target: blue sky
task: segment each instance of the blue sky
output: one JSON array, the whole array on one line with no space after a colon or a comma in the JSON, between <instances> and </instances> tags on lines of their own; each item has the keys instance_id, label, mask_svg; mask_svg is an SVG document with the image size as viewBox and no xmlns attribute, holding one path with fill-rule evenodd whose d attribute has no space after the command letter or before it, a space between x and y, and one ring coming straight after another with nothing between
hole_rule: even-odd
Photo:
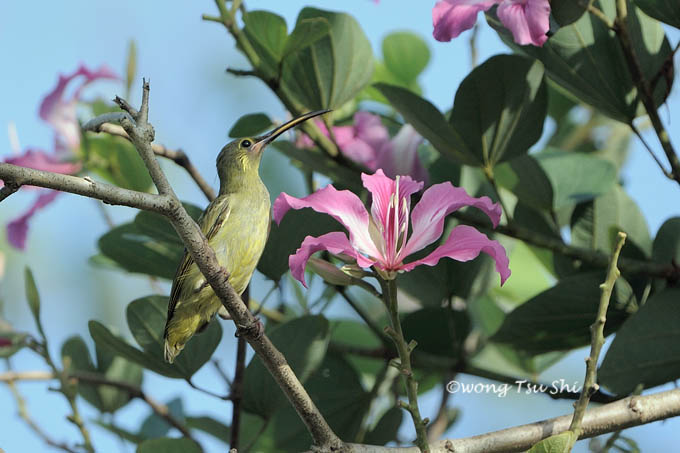
<instances>
[{"instance_id":1,"label":"blue sky","mask_svg":"<svg viewBox=\"0 0 680 453\"><path fill-rule=\"evenodd\" d=\"M0 78L0 155L10 154L7 124L15 123L21 145L51 149L52 131L36 117L39 101L54 86L58 73L72 72L81 61L92 67L103 63L122 73L129 39L137 41L139 74L152 80L151 117L158 141L172 148L182 147L210 182L217 183L214 162L217 151L228 141L227 131L242 114L262 111L279 120L286 115L278 100L259 82L225 75L225 67L248 68L245 59L235 51L233 42L220 25L201 21L201 13L215 13L213 1L175 2L137 2L130 0L99 2L76 0L68 2L0 2L0 53L4 63ZM43 313L55 356L63 340L76 332L87 338L87 320L100 319L126 333L123 308L131 299L151 292L146 279L94 268L86 260L96 252L96 240L107 230L94 201L66 194L35 219L26 253L12 252L0 238L0 248L7 256L6 276L0 291L5 316L19 329L34 330L23 296L23 266L32 266L44 299ZM412 30L427 40L433 57L421 80L425 96L442 109L450 108L457 86L469 71L468 33L450 43L437 43L431 36L431 2L384 0L377 5L368 0L349 0L341 8L357 17L378 55L382 38L394 30ZM451 400L465 412L449 435L461 437L570 412L570 402L557 403L539 395L531 398L517 411L519 396L501 400L493 395L457 395ZM667 217L680 214L678 185L665 179L640 145L636 143L623 175L627 188L646 216L653 234ZM29 383L20 385L34 418L58 439L77 440L77 434L63 418L67 409L59 395L47 393L45 384ZM50 451L15 416L15 405L7 388L0 385L0 447L8 451ZM162 402L182 393L188 412L214 414L226 421L231 407L186 389L185 385L147 374L144 387ZM289 1L262 0L245 2L249 9L273 9L292 25L300 9L306 5L335 10L339 2L329 0ZM670 441L670 431L679 427L677 420L629 431L645 451L658 451ZM582 378L582 350L547 372L545 380ZM509 52L483 21L479 36L479 62L495 54ZM165 165L182 198L203 205L202 195L179 169ZM0 217L3 225L30 203L34 194L18 194L3 202ZM677 89L661 112L675 144L680 146L680 130L671 119L680 109ZM273 177L266 181L271 192L302 193L301 180ZM137 401L121 412L121 424L133 428L148 410ZM21 370L44 369L44 364L26 351L14 358L13 367ZM227 365L233 362L232 328L225 323L225 336L219 352ZM109 99L123 91L116 83L100 83L88 90L89 95L100 93ZM103 451L120 451L118 443L93 427L96 445ZM272 175L287 160L268 152L263 163L263 175ZM134 212L125 208L109 208L116 221L127 220ZM424 398L423 406L432 412L440 396L431 393ZM206 385L218 385L213 374L206 370L198 378ZM254 292L261 298L268 288L263 282ZM87 418L96 415L83 401ZM211 452L220 446L206 440ZM131 101L139 101L136 88ZM657 148L653 135L647 138ZM672 43L680 38L675 32Z\"/></svg>"}]
</instances>

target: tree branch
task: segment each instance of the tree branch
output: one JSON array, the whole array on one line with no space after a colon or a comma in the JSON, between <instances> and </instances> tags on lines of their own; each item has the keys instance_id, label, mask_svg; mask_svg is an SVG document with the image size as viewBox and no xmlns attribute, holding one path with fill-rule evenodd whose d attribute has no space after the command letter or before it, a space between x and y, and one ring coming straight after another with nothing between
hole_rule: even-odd
<instances>
[{"instance_id":1,"label":"tree branch","mask_svg":"<svg viewBox=\"0 0 680 453\"><path fill-rule=\"evenodd\" d=\"M83 372L71 372L66 375L66 379L95 385L110 386L127 392L131 398L137 398L142 400L148 404L153 411L182 433L186 437L194 439L187 427L173 416L166 405L160 403L145 393L142 389L127 382L108 379L99 374ZM41 381L59 379L55 373L48 371L34 371L14 372L10 372L0 373L0 382L5 382L9 385L17 381Z\"/></svg>"},{"instance_id":2,"label":"tree branch","mask_svg":"<svg viewBox=\"0 0 680 453\"><path fill-rule=\"evenodd\" d=\"M182 149L174 150L169 149L162 145L155 143L151 145L154 152L157 156L161 156L171 160L176 164L184 168L210 202L215 198L215 192L202 176L191 162L187 154ZM82 130L97 133L103 132L111 135L121 137L130 140L130 138L122 126L105 121L108 114L97 116L82 126Z\"/></svg>"},{"instance_id":3,"label":"tree branch","mask_svg":"<svg viewBox=\"0 0 680 453\"><path fill-rule=\"evenodd\" d=\"M624 429L674 417L680 415L680 389L672 390L644 396L633 396L596 408L588 410L584 415L580 440ZM511 453L525 451L541 440L567 430L573 414L563 416L466 438L443 440L430 444L431 453ZM353 444L347 444L353 453L419 453L418 447L388 447Z\"/></svg>"}]
</instances>

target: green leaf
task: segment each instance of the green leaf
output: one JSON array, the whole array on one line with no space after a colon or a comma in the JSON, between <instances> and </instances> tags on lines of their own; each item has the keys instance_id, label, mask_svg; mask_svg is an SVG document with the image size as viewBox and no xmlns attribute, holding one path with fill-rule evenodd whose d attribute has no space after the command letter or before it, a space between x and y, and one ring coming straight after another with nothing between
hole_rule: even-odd
<instances>
[{"instance_id":1,"label":"green leaf","mask_svg":"<svg viewBox=\"0 0 680 453\"><path fill-rule=\"evenodd\" d=\"M629 124L635 117L644 113L639 105L639 99L616 34L592 14L584 14L570 25L561 27L542 47L516 45L508 31L492 14L487 13L487 19L511 48L538 59L544 64L547 75L574 96L612 118ZM643 14L629 2L627 25L635 52L646 80L653 80L662 68L672 51L669 43L660 24ZM656 105L660 106L668 95L670 83L658 83L654 92ZM612 22L615 17L615 2L596 1L594 5L603 11Z\"/></svg>"},{"instance_id":2,"label":"green leaf","mask_svg":"<svg viewBox=\"0 0 680 453\"><path fill-rule=\"evenodd\" d=\"M172 427L164 418L152 411L147 418L143 421L138 434L147 439L161 437L167 434ZM179 398L174 398L166 404L169 413L182 423L184 420L184 412L182 400Z\"/></svg>"},{"instance_id":3,"label":"green leaf","mask_svg":"<svg viewBox=\"0 0 680 453\"><path fill-rule=\"evenodd\" d=\"M270 118L264 113L255 113L249 114L240 117L231 129L228 134L230 138L249 137L257 135L271 127L273 124Z\"/></svg>"},{"instance_id":4,"label":"green leaf","mask_svg":"<svg viewBox=\"0 0 680 453\"><path fill-rule=\"evenodd\" d=\"M381 94L385 96L392 106L396 110L403 116L405 121L411 125L441 153L457 163L478 166L483 163L472 153L459 134L448 122L444 116L433 104L407 89L382 83L378 83L373 86L379 90Z\"/></svg>"},{"instance_id":5,"label":"green leaf","mask_svg":"<svg viewBox=\"0 0 680 453\"><path fill-rule=\"evenodd\" d=\"M99 248L103 255L108 258L127 271L156 276L168 279L174 278L177 266L183 254L184 246L181 240L167 219L160 214L142 211L135 218L133 222L120 225L112 229L101 237L98 242ZM195 221L200 215L202 209L185 203L184 206Z\"/></svg>"},{"instance_id":6,"label":"green leaf","mask_svg":"<svg viewBox=\"0 0 680 453\"><path fill-rule=\"evenodd\" d=\"M79 336L72 336L62 346L61 354L64 367L70 371L82 372L98 374L108 380L128 383L134 387L141 387L143 373L141 367L120 357L111 355L97 347L97 366L93 364L87 347L83 339ZM78 384L78 393L91 404L102 412L112 413L124 406L131 400L130 392L110 386L90 384L81 380Z\"/></svg>"},{"instance_id":7,"label":"green leaf","mask_svg":"<svg viewBox=\"0 0 680 453\"><path fill-rule=\"evenodd\" d=\"M147 169L133 145L128 141L122 138L108 135L101 135L95 136L85 135L84 146L86 155L85 164L86 168L107 181L120 187L132 190L146 192L152 187L152 181Z\"/></svg>"},{"instance_id":8,"label":"green leaf","mask_svg":"<svg viewBox=\"0 0 680 453\"><path fill-rule=\"evenodd\" d=\"M602 272L573 275L562 279L556 285L525 302L508 314L498 331L491 337L491 341L510 345L518 349L534 354L547 352L568 350L588 344L591 340L589 327L596 318L600 297L600 284L605 280ZM605 327L605 336L614 332L627 317L626 306L635 304L635 298L630 287L623 279L618 279L609 307Z\"/></svg>"},{"instance_id":9,"label":"green leaf","mask_svg":"<svg viewBox=\"0 0 680 453\"><path fill-rule=\"evenodd\" d=\"M361 422L369 408L370 400L368 394L361 385L358 374L346 360L336 354L328 353L318 368L305 383L305 388L332 429L342 439L353 439L359 430ZM266 429L259 438L251 451L302 451L308 448L312 440L303 424L290 404L286 404L277 411L270 415L270 419Z\"/></svg>"},{"instance_id":10,"label":"green leaf","mask_svg":"<svg viewBox=\"0 0 680 453\"><path fill-rule=\"evenodd\" d=\"M320 364L326 352L329 339L329 323L323 316L303 316L280 325L271 331L269 338L285 357L302 384ZM285 397L280 389L262 363L255 355L245 370L244 379L243 409L253 414L261 416L266 419L270 418L276 408L286 401Z\"/></svg>"},{"instance_id":11,"label":"green leaf","mask_svg":"<svg viewBox=\"0 0 680 453\"><path fill-rule=\"evenodd\" d=\"M492 166L499 162L524 154L541 136L547 110L547 89L543 79L543 68L540 62L515 55L496 55L477 67L463 80L457 91L450 119L451 125L457 130L469 149L479 162Z\"/></svg>"},{"instance_id":12,"label":"green leaf","mask_svg":"<svg viewBox=\"0 0 680 453\"><path fill-rule=\"evenodd\" d=\"M110 432L123 439L134 444L138 444L144 442L146 439L139 435L128 430L115 425L111 423L104 422L99 420L93 420L94 423Z\"/></svg>"},{"instance_id":13,"label":"green leaf","mask_svg":"<svg viewBox=\"0 0 680 453\"><path fill-rule=\"evenodd\" d=\"M270 279L277 281L288 271L288 264L289 256L297 250L306 236L310 235L316 237L332 231L337 231L341 229L340 224L330 216L318 213L310 209L290 210L278 225L273 221L268 240L261 258L257 266L258 270Z\"/></svg>"},{"instance_id":14,"label":"green leaf","mask_svg":"<svg viewBox=\"0 0 680 453\"><path fill-rule=\"evenodd\" d=\"M621 326L604 359L598 373L598 378L601 383L616 394L623 395L631 393L639 383L644 384L644 388L650 388L680 378L680 318L680 289L667 289L654 295L632 316Z\"/></svg>"},{"instance_id":15,"label":"green leaf","mask_svg":"<svg viewBox=\"0 0 680 453\"><path fill-rule=\"evenodd\" d=\"M628 234L628 239L624 251L628 252L633 247L637 247L645 258L650 254L652 246L650 235L644 216L637 205L624 191L620 186L616 185L608 192L592 201L578 205L572 216L572 243L578 246L610 253L616 243L616 236L620 230Z\"/></svg>"},{"instance_id":16,"label":"green leaf","mask_svg":"<svg viewBox=\"0 0 680 453\"><path fill-rule=\"evenodd\" d=\"M560 26L567 26L578 20L586 11L588 5L578 1L570 0L552 0L550 4L551 15Z\"/></svg>"},{"instance_id":17,"label":"green leaf","mask_svg":"<svg viewBox=\"0 0 680 453\"><path fill-rule=\"evenodd\" d=\"M411 32L405 31L391 33L385 37L382 43L382 50L385 67L401 81L406 84L414 82L427 65L430 59L430 51L425 41L419 36Z\"/></svg>"},{"instance_id":18,"label":"green leaf","mask_svg":"<svg viewBox=\"0 0 680 453\"><path fill-rule=\"evenodd\" d=\"M675 0L634 0L634 3L644 12L651 17L680 29L680 4Z\"/></svg>"},{"instance_id":19,"label":"green leaf","mask_svg":"<svg viewBox=\"0 0 680 453\"><path fill-rule=\"evenodd\" d=\"M373 70L373 57L370 43L356 20L348 14L331 12L308 7L302 10L298 16L296 28L305 20L323 18L329 23L329 32L311 44L286 56L284 60L281 81L281 89L299 104L310 110L340 107L355 96L370 81Z\"/></svg>"},{"instance_id":20,"label":"green leaf","mask_svg":"<svg viewBox=\"0 0 680 453\"><path fill-rule=\"evenodd\" d=\"M275 149L291 159L292 163L302 170L310 170L325 175L333 181L353 191L358 192L362 191L363 187L360 179L359 172L350 169L334 160L316 149L301 149L296 147L293 143L284 140L280 140L271 144Z\"/></svg>"},{"instance_id":21,"label":"green leaf","mask_svg":"<svg viewBox=\"0 0 680 453\"><path fill-rule=\"evenodd\" d=\"M407 314L402 321L402 327L406 341L409 342L413 340L417 341L417 353L424 352L457 360L461 355L461 350L465 339L470 331L470 319L465 311L456 311L446 307L427 307Z\"/></svg>"},{"instance_id":22,"label":"green leaf","mask_svg":"<svg viewBox=\"0 0 680 453\"><path fill-rule=\"evenodd\" d=\"M279 65L283 56L283 52L287 37L287 28L285 20L281 17L268 11L257 10L251 11L243 15L243 20L245 25L243 32L251 43L258 56L260 56L263 69L268 77L277 77L279 73Z\"/></svg>"},{"instance_id":23,"label":"green leaf","mask_svg":"<svg viewBox=\"0 0 680 453\"><path fill-rule=\"evenodd\" d=\"M191 416L185 418L186 426L191 429L197 429L207 433L220 440L226 444L230 444L231 441L230 436L230 427L210 416Z\"/></svg>"},{"instance_id":24,"label":"green leaf","mask_svg":"<svg viewBox=\"0 0 680 453\"><path fill-rule=\"evenodd\" d=\"M136 453L156 453L160 452L167 453L202 453L202 450L196 442L187 438L173 438L163 437L165 438L150 439L143 442L137 448Z\"/></svg>"},{"instance_id":25,"label":"green leaf","mask_svg":"<svg viewBox=\"0 0 680 453\"><path fill-rule=\"evenodd\" d=\"M26 339L28 338L28 334L11 331L0 330L0 358L8 358L26 346Z\"/></svg>"},{"instance_id":26,"label":"green leaf","mask_svg":"<svg viewBox=\"0 0 680 453\"><path fill-rule=\"evenodd\" d=\"M575 435L573 431L566 431L559 434L551 436L542 440L533 446L527 453L570 453L572 446L576 439L574 439Z\"/></svg>"},{"instance_id":27,"label":"green leaf","mask_svg":"<svg viewBox=\"0 0 680 453\"><path fill-rule=\"evenodd\" d=\"M680 217L674 217L665 221L659 229L653 243L652 250L652 257L654 261L665 263L672 263L670 262L680 263Z\"/></svg>"},{"instance_id":28,"label":"green leaf","mask_svg":"<svg viewBox=\"0 0 680 453\"><path fill-rule=\"evenodd\" d=\"M366 434L363 443L370 445L384 445L397 439L397 434L402 422L404 412L401 408L393 407L388 410L381 418L374 428Z\"/></svg>"},{"instance_id":29,"label":"green leaf","mask_svg":"<svg viewBox=\"0 0 680 453\"><path fill-rule=\"evenodd\" d=\"M40 333L44 336L42 325L40 318L40 297L34 278L32 271L27 267L25 267L24 276L25 274L25 292L29 307Z\"/></svg>"},{"instance_id":30,"label":"green leaf","mask_svg":"<svg viewBox=\"0 0 680 453\"><path fill-rule=\"evenodd\" d=\"M113 334L107 327L95 320L91 320L88 324L90 334L96 345L101 349L120 356L145 368L167 377L176 378L185 378L185 376L173 365L167 363L153 355L143 352L127 343L126 341Z\"/></svg>"},{"instance_id":31,"label":"green leaf","mask_svg":"<svg viewBox=\"0 0 680 453\"><path fill-rule=\"evenodd\" d=\"M336 345L372 349L381 347L383 344L373 331L364 323L359 321L340 319L336 319L331 322L331 334L330 339L331 345ZM373 379L384 366L384 359L368 357L348 353L343 355L363 377L365 379Z\"/></svg>"},{"instance_id":32,"label":"green leaf","mask_svg":"<svg viewBox=\"0 0 680 453\"><path fill-rule=\"evenodd\" d=\"M514 158L495 167L494 172L494 177L499 185L511 191L525 204L539 210L549 210L552 208L554 195L552 185L548 176L533 155L523 155Z\"/></svg>"},{"instance_id":33,"label":"green leaf","mask_svg":"<svg viewBox=\"0 0 680 453\"><path fill-rule=\"evenodd\" d=\"M283 52L283 57L299 51L313 44L329 33L329 21L322 17L299 20L291 34L287 38Z\"/></svg>"},{"instance_id":34,"label":"green leaf","mask_svg":"<svg viewBox=\"0 0 680 453\"><path fill-rule=\"evenodd\" d=\"M555 211L567 206L592 199L609 191L614 185L616 181L616 169L610 162L584 153L568 152L549 148L544 151L532 155L544 171L551 183L553 194L552 206Z\"/></svg>"},{"instance_id":35,"label":"green leaf","mask_svg":"<svg viewBox=\"0 0 680 453\"><path fill-rule=\"evenodd\" d=\"M155 295L134 300L128 306L126 312L128 325L133 336L144 351L146 355L150 356L159 361L163 361L164 340L163 335L167 315L168 297ZM183 351L170 366L177 370L182 377L188 379L208 361L214 352L222 337L222 329L219 322L211 322L202 333L193 337L186 345Z\"/></svg>"}]
</instances>

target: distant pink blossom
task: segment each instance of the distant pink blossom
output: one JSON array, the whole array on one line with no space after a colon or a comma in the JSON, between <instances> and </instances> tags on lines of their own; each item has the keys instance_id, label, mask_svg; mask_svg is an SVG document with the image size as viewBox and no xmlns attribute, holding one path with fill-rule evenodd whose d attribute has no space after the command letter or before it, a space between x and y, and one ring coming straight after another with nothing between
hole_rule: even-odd
<instances>
[{"instance_id":1,"label":"distant pink blossom","mask_svg":"<svg viewBox=\"0 0 680 453\"><path fill-rule=\"evenodd\" d=\"M522 45L542 46L547 39L546 34L549 30L550 5L548 0L441 0L436 3L432 11L434 28L433 35L439 41L449 41L456 37L462 32L473 27L476 21L478 12L487 10L498 4L497 14L500 20L511 32L516 43Z\"/></svg>"},{"instance_id":2,"label":"distant pink blossom","mask_svg":"<svg viewBox=\"0 0 680 453\"><path fill-rule=\"evenodd\" d=\"M424 184L406 176L390 179L379 169L374 175L362 174L363 184L372 195L372 205L370 215L357 195L347 190L338 191L331 184L304 198L296 198L284 193L277 198L273 206L274 218L278 224L290 209L310 208L321 213L329 214L347 228L350 237L341 232L333 232L317 237L307 236L295 254L290 256L289 264L293 277L306 286L304 275L305 266L311 255L324 249L333 254L343 254L355 259L358 265L363 268L373 267L386 278L394 278L399 271L409 271L419 265L435 266L443 256L460 261L472 260L482 252L492 256L503 284L510 274L509 263L504 249L496 240L491 240L471 226L461 225L454 227L447 240L424 258L404 263L406 258L438 240L442 235L446 216L464 206L474 206L488 215L495 227L500 220L501 208L487 197L475 198L469 196L464 189L455 187L449 182L434 185L426 190L417 206L411 211L411 195L422 189Z\"/></svg>"},{"instance_id":3,"label":"distant pink blossom","mask_svg":"<svg viewBox=\"0 0 680 453\"><path fill-rule=\"evenodd\" d=\"M13 343L11 339L4 337L0 337L0 347L9 347L13 345Z\"/></svg>"},{"instance_id":4,"label":"distant pink blossom","mask_svg":"<svg viewBox=\"0 0 680 453\"><path fill-rule=\"evenodd\" d=\"M418 158L417 149L423 138L409 125L404 125L394 138L390 138L387 128L382 123L379 116L367 112L359 111L354 116L354 124L350 126L336 126L332 128L335 140L344 156L374 172L381 167L387 176L408 175L419 180L427 181L427 172ZM308 136L303 134L296 144L300 147L311 147L315 145ZM322 121L317 121L317 125L325 135L329 136L328 131Z\"/></svg>"},{"instance_id":5,"label":"distant pink blossom","mask_svg":"<svg viewBox=\"0 0 680 453\"><path fill-rule=\"evenodd\" d=\"M81 135L80 128L76 115L77 104L81 101L82 90L93 81L101 79L119 79L111 70L104 66L92 71L82 64L75 72L69 75L60 75L56 86L42 101L39 110L39 117L52 126L54 133L54 153L48 153L41 150L27 149L23 154L6 158L5 163L41 170L65 174L74 174L80 171L81 163L74 161L75 153L80 146ZM29 222L33 215L53 201L59 192L41 189L40 194L29 210L9 223L7 227L8 242L18 249L24 249L28 232ZM76 85L71 95L66 96L66 90L71 82L82 76L81 82Z\"/></svg>"}]
</instances>

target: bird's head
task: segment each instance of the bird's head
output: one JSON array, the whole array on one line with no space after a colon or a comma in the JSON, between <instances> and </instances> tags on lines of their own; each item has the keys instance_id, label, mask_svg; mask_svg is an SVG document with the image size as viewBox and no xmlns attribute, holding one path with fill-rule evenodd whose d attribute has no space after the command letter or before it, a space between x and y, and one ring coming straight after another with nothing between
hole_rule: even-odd
<instances>
[{"instance_id":1,"label":"bird's head","mask_svg":"<svg viewBox=\"0 0 680 453\"><path fill-rule=\"evenodd\" d=\"M309 119L324 114L331 110L321 110L308 113L295 118L285 123L266 134L261 136L255 137L240 138L231 142L224 147L219 154L217 160L217 169L221 184L221 191L226 188L226 185L240 184L250 177L257 177L259 166L264 148L284 132Z\"/></svg>"}]
</instances>

